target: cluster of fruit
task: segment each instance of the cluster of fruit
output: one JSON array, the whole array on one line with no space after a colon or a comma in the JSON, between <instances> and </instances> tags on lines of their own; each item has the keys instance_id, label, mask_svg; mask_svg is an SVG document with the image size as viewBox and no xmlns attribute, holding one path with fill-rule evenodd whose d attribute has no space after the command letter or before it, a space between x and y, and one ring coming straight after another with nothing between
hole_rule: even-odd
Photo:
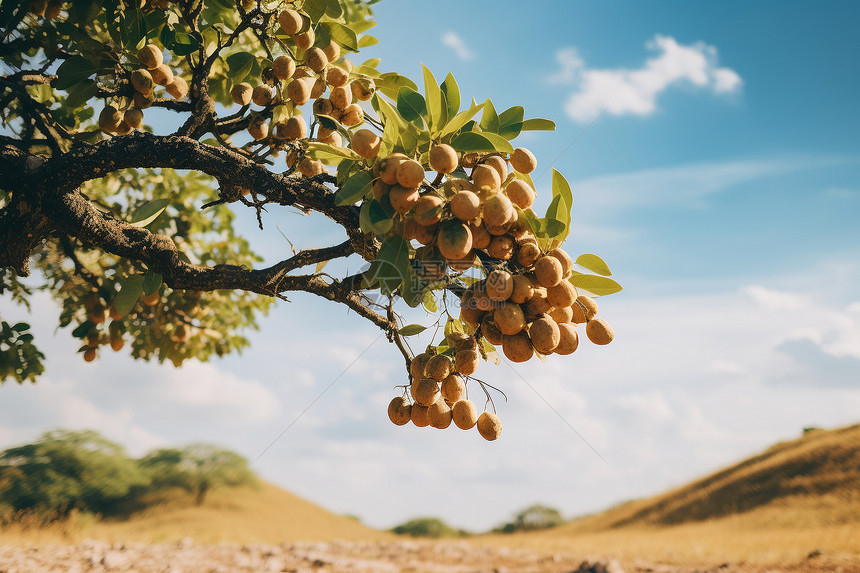
<instances>
[{"instance_id":1,"label":"cluster of fruit","mask_svg":"<svg viewBox=\"0 0 860 573\"><path fill-rule=\"evenodd\" d=\"M163 86L168 94L178 100L184 99L188 92L188 84L182 77L174 75L173 71L163 60L163 54L160 48L153 44L148 44L139 50L137 56L141 67L131 72L129 80L134 89L133 100L133 105L122 112L112 105L107 105L100 113L98 120L99 126L103 131L117 135L125 135L142 126L143 116L143 109L150 107L155 100L154 88L158 85Z\"/></svg>"}]
</instances>

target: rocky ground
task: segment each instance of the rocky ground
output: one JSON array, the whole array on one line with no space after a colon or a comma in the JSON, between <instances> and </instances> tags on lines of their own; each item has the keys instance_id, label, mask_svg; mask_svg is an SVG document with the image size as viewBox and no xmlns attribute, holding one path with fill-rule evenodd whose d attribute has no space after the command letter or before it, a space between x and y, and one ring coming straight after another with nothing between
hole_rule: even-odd
<instances>
[{"instance_id":1,"label":"rocky ground","mask_svg":"<svg viewBox=\"0 0 860 573\"><path fill-rule=\"evenodd\" d=\"M823 561L816 555L802 563L777 568L748 567L723 564L710 568L673 567L638 563L624 566L616 561L590 561L563 555L544 555L521 549L491 548L461 541L434 542L409 540L376 543L362 542L314 542L273 545L197 544L190 538L178 543L164 544L112 544L96 541L86 541L79 544L23 548L0 545L0 573L35 573L47 572L80 573L100 571L119 571L143 573L243 573L247 572L334 573L630 573L686 573L697 572L730 573L736 571L743 573L829 571L836 573L856 573L860 567Z\"/></svg>"}]
</instances>

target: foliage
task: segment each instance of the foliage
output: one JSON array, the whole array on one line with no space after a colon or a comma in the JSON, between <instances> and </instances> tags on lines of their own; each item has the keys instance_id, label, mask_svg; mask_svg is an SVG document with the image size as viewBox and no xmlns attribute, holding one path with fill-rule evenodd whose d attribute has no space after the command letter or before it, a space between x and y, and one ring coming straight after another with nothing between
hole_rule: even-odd
<instances>
[{"instance_id":1,"label":"foliage","mask_svg":"<svg viewBox=\"0 0 860 573\"><path fill-rule=\"evenodd\" d=\"M465 537L471 534L464 530L451 527L442 520L438 518L428 517L423 517L410 520L391 529L391 531L399 535L407 535L412 537L441 538Z\"/></svg>"},{"instance_id":2,"label":"foliage","mask_svg":"<svg viewBox=\"0 0 860 573\"><path fill-rule=\"evenodd\" d=\"M517 513L512 521L505 524L494 529L493 532L510 533L546 529L558 526L565 522L558 510L544 505L537 504L528 507Z\"/></svg>"}]
</instances>

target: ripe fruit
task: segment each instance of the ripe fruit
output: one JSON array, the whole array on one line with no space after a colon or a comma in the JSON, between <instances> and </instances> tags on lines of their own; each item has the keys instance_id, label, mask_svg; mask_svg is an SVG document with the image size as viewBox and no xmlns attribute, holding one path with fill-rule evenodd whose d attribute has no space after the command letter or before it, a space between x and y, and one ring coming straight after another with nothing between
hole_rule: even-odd
<instances>
[{"instance_id":1,"label":"ripe fruit","mask_svg":"<svg viewBox=\"0 0 860 573\"><path fill-rule=\"evenodd\" d=\"M570 323L559 323L560 338L559 343L554 351L556 354L563 355L568 355L573 353L578 347L578 333L576 330L574 325Z\"/></svg>"},{"instance_id":2,"label":"ripe fruit","mask_svg":"<svg viewBox=\"0 0 860 573\"><path fill-rule=\"evenodd\" d=\"M113 106L107 106L100 112L98 122L100 129L109 133L115 133L120 125L123 123L123 115Z\"/></svg>"},{"instance_id":3,"label":"ripe fruit","mask_svg":"<svg viewBox=\"0 0 860 573\"><path fill-rule=\"evenodd\" d=\"M528 242L521 245L517 253L517 260L523 267L529 267L540 257L541 253L540 249L536 243Z\"/></svg>"},{"instance_id":4,"label":"ripe fruit","mask_svg":"<svg viewBox=\"0 0 860 573\"><path fill-rule=\"evenodd\" d=\"M307 127L304 120L301 116L290 116L284 125L283 134L285 139L291 140L304 139L307 135Z\"/></svg>"},{"instance_id":5,"label":"ripe fruit","mask_svg":"<svg viewBox=\"0 0 860 573\"><path fill-rule=\"evenodd\" d=\"M427 363L431 357L431 355L427 353L420 353L414 357L410 364L410 373L414 379L420 379L425 377L425 368Z\"/></svg>"},{"instance_id":6,"label":"ripe fruit","mask_svg":"<svg viewBox=\"0 0 860 573\"><path fill-rule=\"evenodd\" d=\"M536 167L536 159L532 152L527 149L519 147L515 149L513 153L510 157L511 166L517 171L524 174L531 173Z\"/></svg>"},{"instance_id":7,"label":"ripe fruit","mask_svg":"<svg viewBox=\"0 0 860 573\"><path fill-rule=\"evenodd\" d=\"M327 45L323 49L323 50L327 57L329 62L333 62L339 59L341 52L340 46L333 40Z\"/></svg>"},{"instance_id":8,"label":"ripe fruit","mask_svg":"<svg viewBox=\"0 0 860 573\"><path fill-rule=\"evenodd\" d=\"M492 238L486 227L482 222L476 224L473 220L468 226L472 235L473 245L473 249L484 249L488 247Z\"/></svg>"},{"instance_id":9,"label":"ripe fruit","mask_svg":"<svg viewBox=\"0 0 860 573\"><path fill-rule=\"evenodd\" d=\"M413 382L411 386L411 391L413 399L418 403L425 406L429 406L436 402L440 397L440 390L438 382L434 379L430 378L424 378Z\"/></svg>"},{"instance_id":10,"label":"ripe fruit","mask_svg":"<svg viewBox=\"0 0 860 573\"><path fill-rule=\"evenodd\" d=\"M117 351L121 350L124 345L124 340L120 337L110 337L110 345L113 351Z\"/></svg>"},{"instance_id":11,"label":"ripe fruit","mask_svg":"<svg viewBox=\"0 0 860 573\"><path fill-rule=\"evenodd\" d=\"M168 94L169 94L177 100L183 99L188 94L188 83L182 78L176 75L172 83L166 85L165 88Z\"/></svg>"},{"instance_id":12,"label":"ripe fruit","mask_svg":"<svg viewBox=\"0 0 860 573\"><path fill-rule=\"evenodd\" d=\"M471 375L476 371L479 365L479 354L474 350L462 350L455 353L454 369L458 372L464 375Z\"/></svg>"},{"instance_id":13,"label":"ripe fruit","mask_svg":"<svg viewBox=\"0 0 860 573\"><path fill-rule=\"evenodd\" d=\"M533 321L529 328L529 336L535 349L542 354L546 355L551 353L558 345L560 341L560 331L556 322L546 315Z\"/></svg>"},{"instance_id":14,"label":"ripe fruit","mask_svg":"<svg viewBox=\"0 0 860 573\"><path fill-rule=\"evenodd\" d=\"M477 409L471 401L467 400L459 400L452 405L452 416L454 424L459 428L464 430L468 430L472 428L476 425L478 417Z\"/></svg>"},{"instance_id":15,"label":"ripe fruit","mask_svg":"<svg viewBox=\"0 0 860 573\"><path fill-rule=\"evenodd\" d=\"M256 140L260 140L265 139L268 135L269 130L268 125L263 118L256 117L251 120L247 129L250 135Z\"/></svg>"},{"instance_id":16,"label":"ripe fruit","mask_svg":"<svg viewBox=\"0 0 860 573\"><path fill-rule=\"evenodd\" d=\"M573 269L574 262L566 252L559 248L556 248L549 251L547 255L558 259L562 266L563 277L568 277Z\"/></svg>"},{"instance_id":17,"label":"ripe fruit","mask_svg":"<svg viewBox=\"0 0 860 573\"><path fill-rule=\"evenodd\" d=\"M428 408L428 416L431 426L438 429L445 429L450 426L452 419L452 412L450 407L446 404L444 400L439 400Z\"/></svg>"},{"instance_id":18,"label":"ripe fruit","mask_svg":"<svg viewBox=\"0 0 860 573\"><path fill-rule=\"evenodd\" d=\"M492 321L492 315L488 314L481 320L481 332L483 336L490 344L497 345L502 344L504 336L496 325Z\"/></svg>"},{"instance_id":19,"label":"ripe fruit","mask_svg":"<svg viewBox=\"0 0 860 573\"><path fill-rule=\"evenodd\" d=\"M513 362L524 362L532 358L533 354L533 348L528 335L523 331L513 335L504 335L502 342L503 351L506 357Z\"/></svg>"},{"instance_id":20,"label":"ripe fruit","mask_svg":"<svg viewBox=\"0 0 860 573\"><path fill-rule=\"evenodd\" d=\"M278 21L284 33L289 36L295 35L301 28L303 24L302 16L296 11L291 9L288 9L281 12L278 16Z\"/></svg>"},{"instance_id":21,"label":"ripe fruit","mask_svg":"<svg viewBox=\"0 0 860 573\"><path fill-rule=\"evenodd\" d=\"M319 73L323 71L329 63L326 54L321 48L313 47L308 50L305 56L306 64L315 72Z\"/></svg>"},{"instance_id":22,"label":"ripe fruit","mask_svg":"<svg viewBox=\"0 0 860 573\"><path fill-rule=\"evenodd\" d=\"M139 50L137 55L139 63L144 67L151 70L160 66L163 62L163 53L155 44L148 44Z\"/></svg>"},{"instance_id":23,"label":"ripe fruit","mask_svg":"<svg viewBox=\"0 0 860 573\"><path fill-rule=\"evenodd\" d=\"M552 307L548 300L547 290L544 287L534 288L533 296L525 303L525 311L528 319L533 319L542 314L548 313Z\"/></svg>"},{"instance_id":24,"label":"ripe fruit","mask_svg":"<svg viewBox=\"0 0 860 573\"><path fill-rule=\"evenodd\" d=\"M556 257L544 256L536 261L534 267L534 272L537 279L540 284L546 288L555 286L561 282L563 275L561 264Z\"/></svg>"},{"instance_id":25,"label":"ripe fruit","mask_svg":"<svg viewBox=\"0 0 860 573\"><path fill-rule=\"evenodd\" d=\"M501 260L508 260L512 258L514 249L514 240L509 235L501 235L499 236L492 236L486 249L488 254L492 257Z\"/></svg>"},{"instance_id":26,"label":"ripe fruit","mask_svg":"<svg viewBox=\"0 0 860 573\"><path fill-rule=\"evenodd\" d=\"M130 77L131 84L136 91L145 94L151 93L154 84L152 76L147 69L138 69L133 71Z\"/></svg>"},{"instance_id":27,"label":"ripe fruit","mask_svg":"<svg viewBox=\"0 0 860 573\"><path fill-rule=\"evenodd\" d=\"M272 102L273 96L272 89L267 85L259 85L254 88L252 92L252 102L259 106L267 106Z\"/></svg>"},{"instance_id":28,"label":"ripe fruit","mask_svg":"<svg viewBox=\"0 0 860 573\"><path fill-rule=\"evenodd\" d=\"M324 172L325 168L323 163L318 160L313 160L308 157L305 157L299 162L298 169L305 177L313 177Z\"/></svg>"},{"instance_id":29,"label":"ripe fruit","mask_svg":"<svg viewBox=\"0 0 860 573\"><path fill-rule=\"evenodd\" d=\"M551 309L548 314L554 320L559 324L564 323L569 323L572 321L573 313L573 309L569 306L565 307L559 307Z\"/></svg>"},{"instance_id":30,"label":"ripe fruit","mask_svg":"<svg viewBox=\"0 0 860 573\"><path fill-rule=\"evenodd\" d=\"M443 399L450 403L454 403L460 399L465 390L465 386L461 377L456 374L451 374L443 380L441 387L441 395Z\"/></svg>"},{"instance_id":31,"label":"ripe fruit","mask_svg":"<svg viewBox=\"0 0 860 573\"><path fill-rule=\"evenodd\" d=\"M296 69L296 63L291 57L283 55L275 58L272 65L272 73L278 80L283 81L292 77Z\"/></svg>"},{"instance_id":32,"label":"ripe fruit","mask_svg":"<svg viewBox=\"0 0 860 573\"><path fill-rule=\"evenodd\" d=\"M155 68L150 70L150 73L155 83L159 85L165 86L173 82L175 78L172 69L166 64L161 64Z\"/></svg>"},{"instance_id":33,"label":"ripe fruit","mask_svg":"<svg viewBox=\"0 0 860 573\"><path fill-rule=\"evenodd\" d=\"M314 44L315 40L315 34L313 29L309 28L308 30L300 34L293 35L292 39L297 47L303 50L307 50Z\"/></svg>"},{"instance_id":34,"label":"ripe fruit","mask_svg":"<svg viewBox=\"0 0 860 573\"><path fill-rule=\"evenodd\" d=\"M497 415L489 412L483 412L477 420L477 426L479 434L485 439L489 441L495 440L500 436L502 428L500 419Z\"/></svg>"},{"instance_id":35,"label":"ripe fruit","mask_svg":"<svg viewBox=\"0 0 860 573\"><path fill-rule=\"evenodd\" d=\"M135 91L133 95L133 100L134 106L140 109L145 109L149 107L154 103L155 97L153 93L147 94L142 94L139 92Z\"/></svg>"},{"instance_id":36,"label":"ripe fruit","mask_svg":"<svg viewBox=\"0 0 860 573\"><path fill-rule=\"evenodd\" d=\"M350 83L350 90L354 98L360 101L368 101L373 95L375 91L375 83L372 79L363 77L355 80Z\"/></svg>"},{"instance_id":37,"label":"ripe fruit","mask_svg":"<svg viewBox=\"0 0 860 573\"><path fill-rule=\"evenodd\" d=\"M399 164L396 171L397 182L404 187L417 187L423 182L424 176L424 170L420 163L412 159L408 159Z\"/></svg>"},{"instance_id":38,"label":"ripe fruit","mask_svg":"<svg viewBox=\"0 0 860 573\"><path fill-rule=\"evenodd\" d=\"M533 205L535 198L535 191L524 181L516 179L514 180L505 187L504 192L514 205L516 205L522 209L527 209Z\"/></svg>"},{"instance_id":39,"label":"ripe fruit","mask_svg":"<svg viewBox=\"0 0 860 573\"><path fill-rule=\"evenodd\" d=\"M586 333L588 337L594 344L601 345L609 344L614 338L614 332L609 323L602 319L595 319L589 321L586 326Z\"/></svg>"},{"instance_id":40,"label":"ripe fruit","mask_svg":"<svg viewBox=\"0 0 860 573\"><path fill-rule=\"evenodd\" d=\"M377 157L380 149L381 139L377 134L367 129L358 129L353 135L351 139L351 145L353 150L361 156L367 159L373 159Z\"/></svg>"},{"instance_id":41,"label":"ripe fruit","mask_svg":"<svg viewBox=\"0 0 860 573\"><path fill-rule=\"evenodd\" d=\"M430 226L435 224L440 221L442 214L442 206L444 202L441 198L433 194L427 194L419 198L414 208L413 216L415 221L422 226Z\"/></svg>"},{"instance_id":42,"label":"ripe fruit","mask_svg":"<svg viewBox=\"0 0 860 573\"><path fill-rule=\"evenodd\" d=\"M83 357L86 362L91 362L95 360L97 351L95 347L90 347L85 350Z\"/></svg>"},{"instance_id":43,"label":"ripe fruit","mask_svg":"<svg viewBox=\"0 0 860 573\"><path fill-rule=\"evenodd\" d=\"M312 87L315 80L312 78L294 78L287 86L287 97L295 104L300 106L305 104L310 100Z\"/></svg>"},{"instance_id":44,"label":"ripe fruit","mask_svg":"<svg viewBox=\"0 0 860 573\"><path fill-rule=\"evenodd\" d=\"M364 110L357 104L351 104L345 109L342 117L340 120L344 126L350 127L358 125L364 121Z\"/></svg>"},{"instance_id":45,"label":"ripe fruit","mask_svg":"<svg viewBox=\"0 0 860 573\"><path fill-rule=\"evenodd\" d=\"M153 292L153 293L146 295L141 299L144 304L148 306L153 306L157 305L160 301L160 295L158 291Z\"/></svg>"},{"instance_id":46,"label":"ripe fruit","mask_svg":"<svg viewBox=\"0 0 860 573\"><path fill-rule=\"evenodd\" d=\"M493 155L484 159L484 164L489 166L496 170L499 176L501 182L505 181L507 174L507 164L505 160L501 157L497 155Z\"/></svg>"},{"instance_id":47,"label":"ripe fruit","mask_svg":"<svg viewBox=\"0 0 860 573\"><path fill-rule=\"evenodd\" d=\"M444 222L440 225L439 232L437 236L437 246L444 257L449 260L457 260L465 258L472 249L472 240L471 233L466 225L457 221L452 220Z\"/></svg>"},{"instance_id":48,"label":"ripe fruit","mask_svg":"<svg viewBox=\"0 0 860 573\"><path fill-rule=\"evenodd\" d=\"M400 164L408 159L403 153L394 153L380 163L380 177L385 184L392 185L397 184L396 171Z\"/></svg>"},{"instance_id":49,"label":"ripe fruit","mask_svg":"<svg viewBox=\"0 0 860 573\"><path fill-rule=\"evenodd\" d=\"M444 144L440 144L432 147L429 152L429 162L431 169L439 173L447 174L451 173L457 168L458 162L457 153L450 145Z\"/></svg>"},{"instance_id":50,"label":"ripe fruit","mask_svg":"<svg viewBox=\"0 0 860 573\"><path fill-rule=\"evenodd\" d=\"M452 361L448 356L442 355L435 355L428 360L425 370L427 376L437 381L442 381L452 373Z\"/></svg>"},{"instance_id":51,"label":"ripe fruit","mask_svg":"<svg viewBox=\"0 0 860 573\"><path fill-rule=\"evenodd\" d=\"M334 88L338 88L346 86L349 81L349 75L347 71L340 67L336 66L331 66L326 75L326 81L328 85Z\"/></svg>"},{"instance_id":52,"label":"ripe fruit","mask_svg":"<svg viewBox=\"0 0 860 573\"><path fill-rule=\"evenodd\" d=\"M314 115L331 115L334 108L329 99L323 98L317 98L312 105L312 111Z\"/></svg>"},{"instance_id":53,"label":"ripe fruit","mask_svg":"<svg viewBox=\"0 0 860 573\"><path fill-rule=\"evenodd\" d=\"M352 102L352 96L351 91L344 86L340 87L336 87L332 88L329 97L334 107L341 110L345 110Z\"/></svg>"},{"instance_id":54,"label":"ripe fruit","mask_svg":"<svg viewBox=\"0 0 860 573\"><path fill-rule=\"evenodd\" d=\"M565 280L562 280L555 286L547 288L547 297L551 306L558 308L569 307L574 303L577 298L577 292L571 283Z\"/></svg>"},{"instance_id":55,"label":"ripe fruit","mask_svg":"<svg viewBox=\"0 0 860 573\"><path fill-rule=\"evenodd\" d=\"M476 165L472 172L472 179L476 189L487 192L499 191L501 184L501 180L497 171L492 167L486 164Z\"/></svg>"},{"instance_id":56,"label":"ripe fruit","mask_svg":"<svg viewBox=\"0 0 860 573\"><path fill-rule=\"evenodd\" d=\"M456 193L449 202L451 212L454 216L463 221L469 221L473 220L479 216L481 208L480 200L476 194L468 190L463 190Z\"/></svg>"},{"instance_id":57,"label":"ripe fruit","mask_svg":"<svg viewBox=\"0 0 860 573\"><path fill-rule=\"evenodd\" d=\"M518 304L522 304L531 299L534 293L534 287L529 279L522 275L516 275L512 277L512 291L510 297L509 297L511 301Z\"/></svg>"},{"instance_id":58,"label":"ripe fruit","mask_svg":"<svg viewBox=\"0 0 860 573\"><path fill-rule=\"evenodd\" d=\"M509 198L502 194L495 193L485 200L483 211L483 217L485 225L494 226L501 226L508 222L512 217L515 211Z\"/></svg>"},{"instance_id":59,"label":"ripe fruit","mask_svg":"<svg viewBox=\"0 0 860 573\"><path fill-rule=\"evenodd\" d=\"M585 295L579 295L572 307L572 319L574 323L584 323L596 316L598 309L598 305L592 298Z\"/></svg>"},{"instance_id":60,"label":"ripe fruit","mask_svg":"<svg viewBox=\"0 0 860 573\"><path fill-rule=\"evenodd\" d=\"M405 214L413 208L419 199L419 193L417 188L405 188L396 184L391 187L389 194L389 198L392 206L398 213Z\"/></svg>"},{"instance_id":61,"label":"ripe fruit","mask_svg":"<svg viewBox=\"0 0 860 573\"><path fill-rule=\"evenodd\" d=\"M133 129L137 129L141 127L142 123L143 116L143 112L139 109L135 108L129 108L125 113L123 117L124 123Z\"/></svg>"},{"instance_id":62,"label":"ripe fruit","mask_svg":"<svg viewBox=\"0 0 860 573\"><path fill-rule=\"evenodd\" d=\"M510 298L514 287L512 275L508 272L503 270L498 269L490 272L487 278L485 288L490 299L497 301L504 301Z\"/></svg>"},{"instance_id":63,"label":"ripe fruit","mask_svg":"<svg viewBox=\"0 0 860 573\"><path fill-rule=\"evenodd\" d=\"M404 425L410 421L412 406L405 397L396 397L389 402L388 411L389 419L396 425L400 426Z\"/></svg>"},{"instance_id":64,"label":"ripe fruit","mask_svg":"<svg viewBox=\"0 0 860 573\"><path fill-rule=\"evenodd\" d=\"M520 306L513 303L504 303L499 307L495 309L493 316L493 321L503 335L513 335L522 331L526 325L525 317Z\"/></svg>"}]
</instances>

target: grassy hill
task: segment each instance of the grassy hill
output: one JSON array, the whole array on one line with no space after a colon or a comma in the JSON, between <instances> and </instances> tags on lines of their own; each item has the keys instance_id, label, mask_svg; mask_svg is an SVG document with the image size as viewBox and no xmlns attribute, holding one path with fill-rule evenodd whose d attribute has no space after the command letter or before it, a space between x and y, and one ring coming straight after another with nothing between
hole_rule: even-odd
<instances>
[{"instance_id":1,"label":"grassy hill","mask_svg":"<svg viewBox=\"0 0 860 573\"><path fill-rule=\"evenodd\" d=\"M108 541L133 542L165 542L190 537L199 542L229 541L242 543L265 542L275 543L306 540L325 541L338 539L353 540L378 540L391 539L393 534L374 530L349 517L335 514L273 485L264 483L259 487L224 488L213 490L203 505L197 507L188 496L134 514L127 520L101 521L85 516L44 527L21 525L0 531L0 537L6 544L67 543L92 538Z\"/></svg>"}]
</instances>

